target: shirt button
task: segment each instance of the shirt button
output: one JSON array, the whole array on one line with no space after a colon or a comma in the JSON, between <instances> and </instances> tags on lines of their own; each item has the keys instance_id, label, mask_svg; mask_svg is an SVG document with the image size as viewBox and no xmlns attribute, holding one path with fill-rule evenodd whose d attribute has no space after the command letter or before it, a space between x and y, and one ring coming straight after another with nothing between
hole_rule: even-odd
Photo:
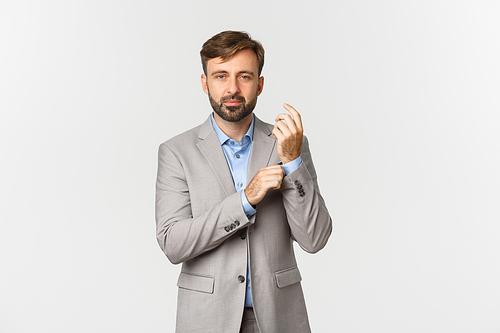
<instances>
[{"instance_id":1,"label":"shirt button","mask_svg":"<svg viewBox=\"0 0 500 333\"><path fill-rule=\"evenodd\" d=\"M241 275L238 276L238 280L241 284L242 283L245 281L245 277Z\"/></svg>"},{"instance_id":2,"label":"shirt button","mask_svg":"<svg viewBox=\"0 0 500 333\"><path fill-rule=\"evenodd\" d=\"M234 141L230 141L230 144L233 145L234 145Z\"/></svg>"},{"instance_id":3,"label":"shirt button","mask_svg":"<svg viewBox=\"0 0 500 333\"><path fill-rule=\"evenodd\" d=\"M236 158L238 158L239 160L240 156L239 153L238 155L237 153Z\"/></svg>"},{"instance_id":4,"label":"shirt button","mask_svg":"<svg viewBox=\"0 0 500 333\"><path fill-rule=\"evenodd\" d=\"M241 187L244 185L242 183L238 183L238 186Z\"/></svg>"}]
</instances>

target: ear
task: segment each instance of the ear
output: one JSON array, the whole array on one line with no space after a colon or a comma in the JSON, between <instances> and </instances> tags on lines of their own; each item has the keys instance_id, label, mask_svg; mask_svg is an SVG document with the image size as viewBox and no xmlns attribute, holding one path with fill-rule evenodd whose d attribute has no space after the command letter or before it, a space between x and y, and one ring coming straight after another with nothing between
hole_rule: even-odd
<instances>
[{"instance_id":1,"label":"ear","mask_svg":"<svg viewBox=\"0 0 500 333\"><path fill-rule=\"evenodd\" d=\"M262 75L260 78L259 76L258 83L258 89L257 96L259 96L262 92L264 84L264 78Z\"/></svg>"},{"instance_id":2,"label":"ear","mask_svg":"<svg viewBox=\"0 0 500 333\"><path fill-rule=\"evenodd\" d=\"M201 82L203 91L207 94L208 94L207 79L205 74L202 74L201 77Z\"/></svg>"}]
</instances>

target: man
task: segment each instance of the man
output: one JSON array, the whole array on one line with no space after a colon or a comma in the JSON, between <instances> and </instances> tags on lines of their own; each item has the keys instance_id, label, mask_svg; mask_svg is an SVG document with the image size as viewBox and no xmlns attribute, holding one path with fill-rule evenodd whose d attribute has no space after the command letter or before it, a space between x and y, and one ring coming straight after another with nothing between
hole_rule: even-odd
<instances>
[{"instance_id":1,"label":"man","mask_svg":"<svg viewBox=\"0 0 500 333\"><path fill-rule=\"evenodd\" d=\"M307 140L303 135L301 115L288 104L283 105L292 115L284 113L277 115L274 126L261 121L252 114L258 98L263 89L264 78L260 75L265 61L262 45L243 32L225 31L214 36L205 43L200 51L204 73L201 77L202 86L214 111L204 123L167 141L160 146L156 198L157 238L160 246L173 264L183 263L178 282L177 332L224 332L299 333L310 332L306 309L292 243L294 239L306 252L315 253L324 247L332 231L332 222L319 190Z\"/></svg>"}]
</instances>

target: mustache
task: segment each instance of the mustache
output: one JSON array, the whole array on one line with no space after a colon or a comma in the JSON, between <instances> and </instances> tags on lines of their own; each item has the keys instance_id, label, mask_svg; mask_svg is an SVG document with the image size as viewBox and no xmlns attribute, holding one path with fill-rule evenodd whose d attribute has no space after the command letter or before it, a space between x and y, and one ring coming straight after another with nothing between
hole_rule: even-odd
<instances>
[{"instance_id":1,"label":"mustache","mask_svg":"<svg viewBox=\"0 0 500 333\"><path fill-rule=\"evenodd\" d=\"M247 102L243 96L235 95L227 95L229 96L222 97L220 100L220 102L221 104L227 101L232 100L237 100L243 103Z\"/></svg>"}]
</instances>

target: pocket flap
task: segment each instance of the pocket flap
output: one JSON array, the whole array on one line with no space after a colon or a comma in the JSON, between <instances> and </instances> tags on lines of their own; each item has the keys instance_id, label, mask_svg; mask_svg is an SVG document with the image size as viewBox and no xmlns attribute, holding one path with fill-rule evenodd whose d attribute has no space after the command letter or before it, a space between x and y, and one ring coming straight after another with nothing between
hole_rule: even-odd
<instances>
[{"instance_id":1,"label":"pocket flap","mask_svg":"<svg viewBox=\"0 0 500 333\"><path fill-rule=\"evenodd\" d=\"M193 275L181 272L176 285L180 288L212 294L214 290L214 278L202 276Z\"/></svg>"},{"instance_id":2,"label":"pocket flap","mask_svg":"<svg viewBox=\"0 0 500 333\"><path fill-rule=\"evenodd\" d=\"M275 273L278 288L283 288L296 283L300 282L302 279L299 270L297 266L292 267Z\"/></svg>"}]
</instances>

